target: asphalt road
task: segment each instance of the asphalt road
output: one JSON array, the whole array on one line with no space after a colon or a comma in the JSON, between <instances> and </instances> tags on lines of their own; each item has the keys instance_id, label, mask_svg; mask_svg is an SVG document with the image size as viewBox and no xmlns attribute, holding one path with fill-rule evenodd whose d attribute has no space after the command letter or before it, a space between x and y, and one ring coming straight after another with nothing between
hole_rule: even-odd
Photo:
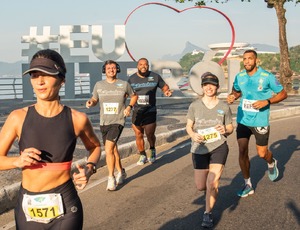
<instances>
[{"instance_id":1,"label":"asphalt road","mask_svg":"<svg viewBox=\"0 0 300 230\"><path fill-rule=\"evenodd\" d=\"M84 207L84 230L109 229L140 230L184 230L201 229L200 225L205 202L203 193L196 190L194 183L189 141L186 136L173 142L158 147L159 157L158 161L152 165L136 166L137 155L133 155L122 160L128 174L127 182L115 192L105 191L107 170L104 166L94 175L86 189L79 193ZM238 163L238 154L235 133L229 137L230 154L221 180L218 200L214 209L215 229L256 229L279 230L286 229L291 230L300 228L300 205L299 180L300 148L300 115L287 118L278 119L271 122L270 148L278 162L280 173L279 179L275 182L268 180L266 163L256 155L254 141L252 137L250 148L252 182L255 188L255 194L246 198L239 198L236 194L243 182ZM13 211L0 215L0 229L15 229L14 224Z\"/></svg>"}]
</instances>

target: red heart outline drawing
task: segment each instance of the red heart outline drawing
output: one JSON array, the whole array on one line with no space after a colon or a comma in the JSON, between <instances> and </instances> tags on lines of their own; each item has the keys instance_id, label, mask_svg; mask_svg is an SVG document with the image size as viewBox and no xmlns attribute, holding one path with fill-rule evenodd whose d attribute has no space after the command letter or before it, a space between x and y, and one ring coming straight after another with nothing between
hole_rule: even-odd
<instances>
[{"instance_id":1,"label":"red heart outline drawing","mask_svg":"<svg viewBox=\"0 0 300 230\"><path fill-rule=\"evenodd\" d=\"M233 47L235 39L235 30L233 24L229 18L222 12L216 9L211 7L201 6L195 6L183 9L184 10L179 10L175 8L165 4L156 2L151 2L140 5L133 10L130 13L127 17L124 23L125 27L131 15L137 10L142 7L149 5L157 5L161 6L166 7L178 13L180 13L193 9L207 9L212 10L222 15L228 22L231 28L232 33L231 44L227 52L224 56L218 63L220 65L225 61L227 57L230 53ZM137 61L135 59L130 52L127 44L125 40L125 44L127 52L133 61Z\"/></svg>"}]
</instances>

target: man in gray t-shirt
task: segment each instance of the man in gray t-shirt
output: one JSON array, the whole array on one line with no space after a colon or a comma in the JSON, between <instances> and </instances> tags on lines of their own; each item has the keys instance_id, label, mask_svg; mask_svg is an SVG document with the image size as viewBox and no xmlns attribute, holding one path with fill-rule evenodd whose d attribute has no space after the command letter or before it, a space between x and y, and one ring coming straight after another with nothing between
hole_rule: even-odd
<instances>
[{"instance_id":1,"label":"man in gray t-shirt","mask_svg":"<svg viewBox=\"0 0 300 230\"><path fill-rule=\"evenodd\" d=\"M117 146L117 142L122 132L125 122L125 117L129 116L132 108L137 100L137 96L128 82L118 79L116 74L120 72L120 66L115 62L111 60L107 60L103 66L102 73L106 73L106 79L98 82L95 84L92 97L86 102L86 107L89 108L96 105L99 101L100 107L100 130L102 134L103 142L105 146L107 167L109 172L107 190L112 191L116 190L116 186L123 183L126 176L125 170L122 168L121 161ZM128 106L126 107L125 103L128 96L130 96L130 101ZM118 173L115 178L114 174L115 167L117 169Z\"/></svg>"}]
</instances>

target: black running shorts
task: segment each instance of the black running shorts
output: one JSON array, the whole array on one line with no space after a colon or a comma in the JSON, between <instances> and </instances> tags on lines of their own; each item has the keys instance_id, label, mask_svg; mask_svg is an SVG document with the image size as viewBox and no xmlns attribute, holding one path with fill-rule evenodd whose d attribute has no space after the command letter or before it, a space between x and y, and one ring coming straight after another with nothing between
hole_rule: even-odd
<instances>
[{"instance_id":1,"label":"black running shorts","mask_svg":"<svg viewBox=\"0 0 300 230\"><path fill-rule=\"evenodd\" d=\"M212 164L220 164L225 165L227 158L229 150L227 143L228 142L224 142L223 144L209 153L205 154L198 154L192 153L192 158L194 169L209 169L209 165Z\"/></svg>"},{"instance_id":2,"label":"black running shorts","mask_svg":"<svg viewBox=\"0 0 300 230\"><path fill-rule=\"evenodd\" d=\"M71 230L82 230L83 224L83 211L82 204L79 197L72 180L71 179L63 184L53 189L42 192L32 192L28 191L21 186L19 191L19 195L16 207L15 208L15 213L16 229L25 230L35 230L48 229ZM22 207L23 195L26 194L31 195L46 194L49 193L61 193L64 209L64 216L57 218L46 224L44 223L40 223L32 221L27 221Z\"/></svg>"},{"instance_id":3,"label":"black running shorts","mask_svg":"<svg viewBox=\"0 0 300 230\"><path fill-rule=\"evenodd\" d=\"M118 124L114 124L110 125L106 125L100 126L100 130L102 134L103 143L105 144L106 140L113 141L111 142L117 143L118 140L122 132L124 127L122 125Z\"/></svg>"},{"instance_id":4,"label":"black running shorts","mask_svg":"<svg viewBox=\"0 0 300 230\"><path fill-rule=\"evenodd\" d=\"M250 135L251 137L252 133L255 137L256 141L256 145L261 146L267 146L268 144L269 137L270 131L270 126L260 127L249 127L242 124L238 123L236 130L237 135L237 139L244 138L250 139Z\"/></svg>"},{"instance_id":5,"label":"black running shorts","mask_svg":"<svg viewBox=\"0 0 300 230\"><path fill-rule=\"evenodd\" d=\"M142 126L154 123L156 122L156 118L157 114L156 107L151 107L147 109L141 108L137 109L135 108L132 115L132 124L134 124L136 126Z\"/></svg>"}]
</instances>

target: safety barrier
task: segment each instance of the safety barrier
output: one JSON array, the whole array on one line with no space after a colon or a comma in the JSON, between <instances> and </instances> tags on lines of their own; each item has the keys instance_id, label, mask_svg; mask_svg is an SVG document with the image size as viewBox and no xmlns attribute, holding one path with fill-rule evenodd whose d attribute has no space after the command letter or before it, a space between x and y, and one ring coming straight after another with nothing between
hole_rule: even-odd
<instances>
[{"instance_id":1,"label":"safety barrier","mask_svg":"<svg viewBox=\"0 0 300 230\"><path fill-rule=\"evenodd\" d=\"M0 99L22 99L23 97L23 92L22 77L0 77ZM85 97L89 97L91 93L90 84L90 77L88 76L78 76L80 77L75 77L75 94L76 96ZM61 97L65 95L65 89L64 85L61 89L60 93Z\"/></svg>"}]
</instances>

